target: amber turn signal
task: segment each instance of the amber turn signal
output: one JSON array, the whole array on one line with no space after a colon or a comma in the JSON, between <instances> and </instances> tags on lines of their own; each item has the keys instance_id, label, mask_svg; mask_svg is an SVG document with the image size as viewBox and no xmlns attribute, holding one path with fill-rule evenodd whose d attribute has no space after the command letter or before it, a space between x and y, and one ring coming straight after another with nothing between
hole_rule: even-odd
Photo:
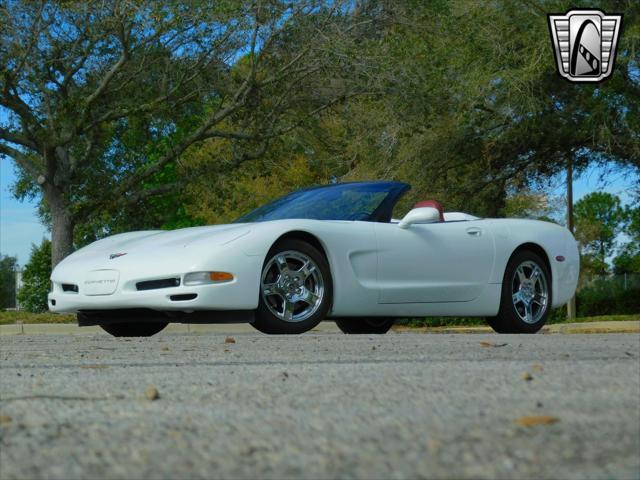
<instances>
[{"instance_id":1,"label":"amber turn signal","mask_svg":"<svg viewBox=\"0 0 640 480\"><path fill-rule=\"evenodd\" d=\"M231 273L227 272L210 272L210 279L215 282L225 282L230 281L234 279L234 277Z\"/></svg>"},{"instance_id":2,"label":"amber turn signal","mask_svg":"<svg viewBox=\"0 0 640 480\"><path fill-rule=\"evenodd\" d=\"M233 274L226 272L208 272L192 272L185 274L183 285L188 286L204 285L218 283L222 283L232 281L234 278Z\"/></svg>"}]
</instances>

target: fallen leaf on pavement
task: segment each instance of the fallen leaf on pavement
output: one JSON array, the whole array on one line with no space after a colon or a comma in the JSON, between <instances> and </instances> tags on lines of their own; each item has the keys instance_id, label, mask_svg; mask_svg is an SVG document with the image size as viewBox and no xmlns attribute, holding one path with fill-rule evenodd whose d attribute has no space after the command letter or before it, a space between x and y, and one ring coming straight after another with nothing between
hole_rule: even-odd
<instances>
[{"instance_id":1,"label":"fallen leaf on pavement","mask_svg":"<svg viewBox=\"0 0 640 480\"><path fill-rule=\"evenodd\" d=\"M3 425L8 424L12 422L12 418L8 415L4 414L0 414L0 425Z\"/></svg>"},{"instance_id":2,"label":"fallen leaf on pavement","mask_svg":"<svg viewBox=\"0 0 640 480\"><path fill-rule=\"evenodd\" d=\"M227 344L236 343L236 340L232 337L226 337L224 343Z\"/></svg>"},{"instance_id":3,"label":"fallen leaf on pavement","mask_svg":"<svg viewBox=\"0 0 640 480\"><path fill-rule=\"evenodd\" d=\"M524 372L522 376L522 379L526 381L531 381L533 380L533 376L528 372Z\"/></svg>"},{"instance_id":4,"label":"fallen leaf on pavement","mask_svg":"<svg viewBox=\"0 0 640 480\"><path fill-rule=\"evenodd\" d=\"M541 416L525 416L520 418L516 420L516 423L522 426L527 426L525 427L540 425L547 425L554 424L560 420L556 417L545 415Z\"/></svg>"},{"instance_id":5,"label":"fallen leaf on pavement","mask_svg":"<svg viewBox=\"0 0 640 480\"><path fill-rule=\"evenodd\" d=\"M483 347L492 347L494 348L499 347L503 347L507 345L507 343L496 344L496 343L485 341L481 341L480 344Z\"/></svg>"},{"instance_id":6,"label":"fallen leaf on pavement","mask_svg":"<svg viewBox=\"0 0 640 480\"><path fill-rule=\"evenodd\" d=\"M168 346L164 346L160 349L163 351L168 351L170 350Z\"/></svg>"},{"instance_id":7,"label":"fallen leaf on pavement","mask_svg":"<svg viewBox=\"0 0 640 480\"><path fill-rule=\"evenodd\" d=\"M534 364L532 367L532 370L536 372L542 372L544 369L542 365L538 364Z\"/></svg>"},{"instance_id":8,"label":"fallen leaf on pavement","mask_svg":"<svg viewBox=\"0 0 640 480\"><path fill-rule=\"evenodd\" d=\"M441 446L441 442L431 439L427 441L427 449L431 451L433 451L438 450Z\"/></svg>"},{"instance_id":9,"label":"fallen leaf on pavement","mask_svg":"<svg viewBox=\"0 0 640 480\"><path fill-rule=\"evenodd\" d=\"M149 385L145 390L145 395L148 400L152 401L156 400L160 397L157 388L152 385Z\"/></svg>"}]
</instances>

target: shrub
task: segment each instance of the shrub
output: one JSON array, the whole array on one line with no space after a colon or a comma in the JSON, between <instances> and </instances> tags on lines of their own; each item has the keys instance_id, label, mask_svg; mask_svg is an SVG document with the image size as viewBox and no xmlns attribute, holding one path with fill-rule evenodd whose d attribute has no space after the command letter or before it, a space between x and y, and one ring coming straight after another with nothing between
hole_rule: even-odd
<instances>
[{"instance_id":1,"label":"shrub","mask_svg":"<svg viewBox=\"0 0 640 480\"><path fill-rule=\"evenodd\" d=\"M0 255L0 309L7 308L11 308L15 307L15 282L16 278L17 258L10 256Z\"/></svg>"},{"instance_id":2,"label":"shrub","mask_svg":"<svg viewBox=\"0 0 640 480\"><path fill-rule=\"evenodd\" d=\"M626 287L619 277L609 278L605 277L593 281L579 291L576 298L577 316L616 315L640 313L640 286L638 282L634 282Z\"/></svg>"},{"instance_id":3,"label":"shrub","mask_svg":"<svg viewBox=\"0 0 640 480\"><path fill-rule=\"evenodd\" d=\"M40 246L32 245L31 255L29 261L25 267L23 273L23 286L18 293L18 300L20 308L32 312L42 312L47 311L48 307L47 300L47 295L50 289L51 261L51 242L44 238Z\"/></svg>"}]
</instances>

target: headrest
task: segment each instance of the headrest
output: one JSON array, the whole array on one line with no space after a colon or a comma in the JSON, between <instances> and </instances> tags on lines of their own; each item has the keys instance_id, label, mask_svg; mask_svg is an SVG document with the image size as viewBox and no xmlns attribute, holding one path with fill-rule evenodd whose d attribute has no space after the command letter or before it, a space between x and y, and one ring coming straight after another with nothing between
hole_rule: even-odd
<instances>
[{"instance_id":1,"label":"headrest","mask_svg":"<svg viewBox=\"0 0 640 480\"><path fill-rule=\"evenodd\" d=\"M445 221L444 216L444 211L443 207L438 201L432 200L429 200L425 201L419 202L414 205L414 208L430 207L438 210L440 218L439 220L440 222L444 222Z\"/></svg>"}]
</instances>

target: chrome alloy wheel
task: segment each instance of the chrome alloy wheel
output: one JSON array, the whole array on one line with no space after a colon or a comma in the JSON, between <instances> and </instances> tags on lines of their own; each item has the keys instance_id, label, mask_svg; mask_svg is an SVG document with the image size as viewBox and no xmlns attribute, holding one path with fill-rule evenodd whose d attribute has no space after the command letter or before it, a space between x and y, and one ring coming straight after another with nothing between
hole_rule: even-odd
<instances>
[{"instance_id":1,"label":"chrome alloy wheel","mask_svg":"<svg viewBox=\"0 0 640 480\"><path fill-rule=\"evenodd\" d=\"M547 280L543 271L537 263L528 260L522 263L515 269L511 284L512 286L512 300L515 311L522 321L529 324L535 324L542 318L548 307L548 302L549 294Z\"/></svg>"},{"instance_id":2,"label":"chrome alloy wheel","mask_svg":"<svg viewBox=\"0 0 640 480\"><path fill-rule=\"evenodd\" d=\"M313 260L306 254L293 250L276 253L266 264L263 271L261 281L261 294L265 304L273 315L286 322L300 322L309 318L320 308L324 294L324 282L321 271Z\"/></svg>"}]
</instances>

